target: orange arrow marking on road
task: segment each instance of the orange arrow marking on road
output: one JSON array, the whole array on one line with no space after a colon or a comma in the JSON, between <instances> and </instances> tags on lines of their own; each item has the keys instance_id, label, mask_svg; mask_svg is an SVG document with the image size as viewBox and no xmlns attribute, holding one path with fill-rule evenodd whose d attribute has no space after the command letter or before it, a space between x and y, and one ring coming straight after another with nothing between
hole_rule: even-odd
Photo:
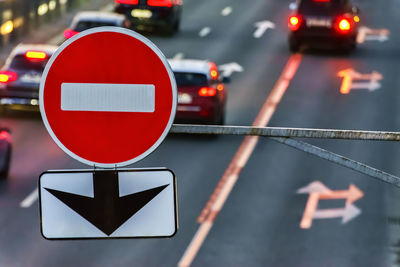
<instances>
[{"instance_id":1,"label":"orange arrow marking on road","mask_svg":"<svg viewBox=\"0 0 400 267\"><path fill-rule=\"evenodd\" d=\"M369 74L362 74L357 72L353 69L350 68L339 71L337 75L343 79L340 91L343 94L349 94L352 89L366 89L372 91L379 89L381 86L378 81L383 79L383 75L375 71ZM362 80L368 82L362 82L354 83L354 80Z\"/></svg>"},{"instance_id":2,"label":"orange arrow marking on road","mask_svg":"<svg viewBox=\"0 0 400 267\"><path fill-rule=\"evenodd\" d=\"M342 223L344 224L361 214L361 210L352 204L364 196L364 193L354 185L350 185L348 190L341 190L333 191L328 188L319 181L316 181L305 187L298 190L297 193L302 194L308 194L310 195L308 199L302 219L300 224L300 228L305 229L309 229L312 225L312 221L315 219L319 219L342 218ZM325 199L346 199L346 203L344 208L334 209L330 209L318 210L318 206L319 200L323 200Z\"/></svg>"},{"instance_id":3,"label":"orange arrow marking on road","mask_svg":"<svg viewBox=\"0 0 400 267\"><path fill-rule=\"evenodd\" d=\"M347 199L346 204L351 204L355 202L364 196L363 192L355 186L352 183L349 187L349 190L344 190L332 191L325 193L323 193L319 194L319 199Z\"/></svg>"},{"instance_id":4,"label":"orange arrow marking on road","mask_svg":"<svg viewBox=\"0 0 400 267\"><path fill-rule=\"evenodd\" d=\"M372 40L383 42L388 40L389 39L388 37L390 33L391 32L387 29L371 29L367 27L363 26L359 28L359 29L357 37L357 43L363 43L366 41L374 41Z\"/></svg>"}]
</instances>

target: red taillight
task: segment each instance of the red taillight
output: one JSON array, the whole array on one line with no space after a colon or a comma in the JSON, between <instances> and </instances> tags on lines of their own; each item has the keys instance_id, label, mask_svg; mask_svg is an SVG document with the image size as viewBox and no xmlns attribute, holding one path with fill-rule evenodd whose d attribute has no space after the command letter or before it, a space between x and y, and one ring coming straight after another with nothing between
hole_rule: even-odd
<instances>
[{"instance_id":1,"label":"red taillight","mask_svg":"<svg viewBox=\"0 0 400 267\"><path fill-rule=\"evenodd\" d=\"M74 31L70 29L66 29L64 32L64 36L67 40L68 39L79 33L79 32Z\"/></svg>"},{"instance_id":2,"label":"red taillight","mask_svg":"<svg viewBox=\"0 0 400 267\"><path fill-rule=\"evenodd\" d=\"M171 7L173 4L171 0L148 0L147 3L150 6L156 6Z\"/></svg>"},{"instance_id":3,"label":"red taillight","mask_svg":"<svg viewBox=\"0 0 400 267\"><path fill-rule=\"evenodd\" d=\"M336 30L341 33L347 33L351 31L352 27L351 20L346 18L339 18L335 26Z\"/></svg>"},{"instance_id":4,"label":"red taillight","mask_svg":"<svg viewBox=\"0 0 400 267\"><path fill-rule=\"evenodd\" d=\"M11 141L10 134L6 131L4 130L0 132L0 140L7 140L9 142Z\"/></svg>"},{"instance_id":5,"label":"red taillight","mask_svg":"<svg viewBox=\"0 0 400 267\"><path fill-rule=\"evenodd\" d=\"M299 28L301 24L301 17L297 15L292 15L294 16L290 16L289 19L288 24L289 28L293 31L297 31Z\"/></svg>"},{"instance_id":6,"label":"red taillight","mask_svg":"<svg viewBox=\"0 0 400 267\"><path fill-rule=\"evenodd\" d=\"M18 77L16 73L9 71L0 71L0 83L4 84L5 83L13 82L13 81L17 80L17 76Z\"/></svg>"},{"instance_id":7,"label":"red taillight","mask_svg":"<svg viewBox=\"0 0 400 267\"><path fill-rule=\"evenodd\" d=\"M136 5L138 4L139 0L115 0L115 3L127 4Z\"/></svg>"},{"instance_id":8,"label":"red taillight","mask_svg":"<svg viewBox=\"0 0 400 267\"><path fill-rule=\"evenodd\" d=\"M218 80L218 72L216 64L214 62L210 62L209 64L210 68L210 75L213 80Z\"/></svg>"},{"instance_id":9,"label":"red taillight","mask_svg":"<svg viewBox=\"0 0 400 267\"><path fill-rule=\"evenodd\" d=\"M43 60L47 58L47 54L43 52L37 51L28 51L25 53L25 57L29 59L38 60Z\"/></svg>"},{"instance_id":10,"label":"red taillight","mask_svg":"<svg viewBox=\"0 0 400 267\"><path fill-rule=\"evenodd\" d=\"M205 87L201 88L198 92L198 94L201 96L207 96L211 97L216 95L216 89L211 87Z\"/></svg>"}]
</instances>

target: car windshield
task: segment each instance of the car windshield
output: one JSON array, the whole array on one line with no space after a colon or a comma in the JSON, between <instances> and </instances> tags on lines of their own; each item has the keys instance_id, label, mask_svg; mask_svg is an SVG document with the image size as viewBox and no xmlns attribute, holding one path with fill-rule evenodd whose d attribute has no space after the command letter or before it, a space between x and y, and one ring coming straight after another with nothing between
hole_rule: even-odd
<instances>
[{"instance_id":1,"label":"car windshield","mask_svg":"<svg viewBox=\"0 0 400 267\"><path fill-rule=\"evenodd\" d=\"M176 72L175 71L175 76L176 82L178 86L195 86L199 85L199 86L203 85L207 85L207 76L203 74L194 73Z\"/></svg>"},{"instance_id":2,"label":"car windshield","mask_svg":"<svg viewBox=\"0 0 400 267\"><path fill-rule=\"evenodd\" d=\"M299 13L301 14L312 15L330 15L335 14L343 10L345 6L346 6L348 1L346 0L332 0L324 1L308 0L304 0L300 2L299 9Z\"/></svg>"},{"instance_id":3,"label":"car windshield","mask_svg":"<svg viewBox=\"0 0 400 267\"><path fill-rule=\"evenodd\" d=\"M18 55L13 58L10 67L13 69L28 70L43 71L48 61L49 57L46 58L48 59L40 60L34 60L26 58L25 55Z\"/></svg>"},{"instance_id":4,"label":"car windshield","mask_svg":"<svg viewBox=\"0 0 400 267\"><path fill-rule=\"evenodd\" d=\"M92 28L96 27L109 26L120 26L114 21L79 21L76 26L74 30L78 32L79 32Z\"/></svg>"}]
</instances>

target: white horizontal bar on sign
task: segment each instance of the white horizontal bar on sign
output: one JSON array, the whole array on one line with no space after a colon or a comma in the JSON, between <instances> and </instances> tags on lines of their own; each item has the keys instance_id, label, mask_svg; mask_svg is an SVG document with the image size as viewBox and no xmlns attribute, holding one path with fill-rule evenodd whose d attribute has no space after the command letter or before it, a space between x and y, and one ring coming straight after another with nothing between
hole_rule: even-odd
<instances>
[{"instance_id":1,"label":"white horizontal bar on sign","mask_svg":"<svg viewBox=\"0 0 400 267\"><path fill-rule=\"evenodd\" d=\"M145 112L147 113L154 112L155 108L155 86L151 84L114 84L92 83L62 83L61 88L61 109L64 111L94 111L117 112Z\"/></svg>"}]
</instances>

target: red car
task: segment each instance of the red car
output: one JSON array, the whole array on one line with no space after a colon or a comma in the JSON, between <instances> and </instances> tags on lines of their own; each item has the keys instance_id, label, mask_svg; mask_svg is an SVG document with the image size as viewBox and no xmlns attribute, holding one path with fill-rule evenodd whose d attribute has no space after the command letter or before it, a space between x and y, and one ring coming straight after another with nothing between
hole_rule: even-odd
<instances>
[{"instance_id":1,"label":"red car","mask_svg":"<svg viewBox=\"0 0 400 267\"><path fill-rule=\"evenodd\" d=\"M220 124L224 124L225 118L226 94L225 85L221 80L215 63L208 61L184 59L177 60L168 60L174 73L178 89L178 103L175 122L182 123Z\"/></svg>"}]
</instances>

